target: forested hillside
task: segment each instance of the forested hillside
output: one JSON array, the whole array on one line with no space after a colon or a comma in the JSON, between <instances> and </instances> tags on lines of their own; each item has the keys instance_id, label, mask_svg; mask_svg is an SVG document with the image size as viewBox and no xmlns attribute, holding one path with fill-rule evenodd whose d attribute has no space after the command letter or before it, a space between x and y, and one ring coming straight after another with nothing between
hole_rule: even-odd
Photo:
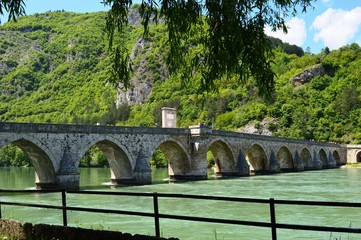
<instances>
[{"instance_id":1,"label":"forested hillside","mask_svg":"<svg viewBox=\"0 0 361 240\"><path fill-rule=\"evenodd\" d=\"M179 128L200 123L204 123L216 129L251 132L292 138L349 143L361 143L361 49L356 43L331 52L327 48L318 54L304 53L301 48L283 43L276 39L270 39L274 48L274 71L277 75L275 91L271 99L259 98L252 77L241 84L235 77L227 76L217 82L218 92L205 92L200 90L201 79L197 71L191 75L180 72L176 75L169 76L163 54L167 49L167 41L163 24L151 26L149 36L143 37L136 10L131 17L127 35L118 39L129 47L133 70L132 81L134 86L125 93L112 84L109 73L112 63L108 50L107 39L104 31L105 13L78 14L65 12L50 12L19 18L17 22L10 22L3 25L0 30L0 121L32 122L45 123L101 124L141 126L155 126L161 123L160 109L165 106L177 108ZM194 33L193 44L186 50L195 54L203 49Z\"/></svg>"}]
</instances>

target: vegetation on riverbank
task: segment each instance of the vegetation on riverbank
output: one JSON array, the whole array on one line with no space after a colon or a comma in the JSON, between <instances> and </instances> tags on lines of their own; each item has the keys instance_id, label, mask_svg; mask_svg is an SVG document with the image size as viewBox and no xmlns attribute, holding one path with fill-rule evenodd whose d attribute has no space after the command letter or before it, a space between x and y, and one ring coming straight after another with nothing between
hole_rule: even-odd
<instances>
[{"instance_id":1,"label":"vegetation on riverbank","mask_svg":"<svg viewBox=\"0 0 361 240\"><path fill-rule=\"evenodd\" d=\"M361 168L361 163L359 162L355 163L348 163L342 166L342 168Z\"/></svg>"},{"instance_id":2,"label":"vegetation on riverbank","mask_svg":"<svg viewBox=\"0 0 361 240\"><path fill-rule=\"evenodd\" d=\"M195 71L185 85L181 78L185 76L181 71L177 76L169 76L162 53L167 50L167 45L163 25L151 26L148 38L143 38L138 16L133 13L128 30L128 35L119 40L133 49L131 54L133 73L132 79L134 87L125 93L113 86L108 77L112 59L107 50L107 41L103 31L105 12L81 14L64 12L48 12L19 18L17 22L9 22L1 27L0 42L0 121L51 123L92 124L138 126L159 126L161 122L161 107L176 107L178 128L196 124L204 123L216 129L235 131L252 131L258 133L268 132L276 136L319 141L350 143L361 143L361 81L359 67L361 63L361 49L356 43L331 51L327 47L318 54L305 53L301 48L283 43L276 39L271 39L274 47L273 68L276 75L276 87L271 100L266 100L259 97L252 77L241 84L232 74L217 81L218 91L214 92L200 91L200 75ZM0 150L0 165L28 165L23 155L17 150L4 148ZM83 159L81 165L86 166L103 166L106 161L97 149L91 149ZM321 66L324 72L307 82L294 80L294 76L315 66ZM195 54L203 49L195 32L189 51ZM156 159L152 160L153 166L165 166L164 158L158 150Z\"/></svg>"}]
</instances>

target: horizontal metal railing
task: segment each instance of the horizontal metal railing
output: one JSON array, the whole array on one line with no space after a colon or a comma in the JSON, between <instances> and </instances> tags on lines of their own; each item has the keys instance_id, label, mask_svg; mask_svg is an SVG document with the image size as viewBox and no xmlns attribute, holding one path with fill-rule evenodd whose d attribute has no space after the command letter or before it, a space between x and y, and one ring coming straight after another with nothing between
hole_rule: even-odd
<instances>
[{"instance_id":1,"label":"horizontal metal railing","mask_svg":"<svg viewBox=\"0 0 361 240\"><path fill-rule=\"evenodd\" d=\"M120 192L98 191L76 191L54 190L47 191L43 190L8 190L0 189L0 220L2 217L2 205L31 207L62 210L63 225L67 227L67 212L72 211L117 214L137 216L148 217L154 218L155 236L160 237L160 219L170 219L192 221L214 223L240 225L260 227L270 228L272 233L272 240L277 240L277 229L288 229L297 230L316 231L331 232L354 233L361 234L361 228L353 228L322 226L315 226L292 224L277 223L275 205L294 205L317 206L344 207L361 208L361 203L341 202L311 201L277 200L272 198L268 199L261 199L215 196L193 195L185 194L155 193ZM264 222L237 220L203 217L168 214L159 213L159 198L189 199L218 201L241 202L267 204L269 206L270 222ZM81 207L77 207L67 206L67 194L107 195L122 196L127 196L148 197L153 199L153 212L141 212L124 210L104 209ZM62 205L35 204L31 203L11 202L1 200L1 193L57 193L61 193Z\"/></svg>"}]
</instances>

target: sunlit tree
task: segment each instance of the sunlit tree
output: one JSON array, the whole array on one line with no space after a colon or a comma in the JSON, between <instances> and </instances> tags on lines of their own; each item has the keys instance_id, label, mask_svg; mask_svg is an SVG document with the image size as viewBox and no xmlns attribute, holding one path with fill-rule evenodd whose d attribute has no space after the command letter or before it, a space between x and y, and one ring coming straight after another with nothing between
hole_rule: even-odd
<instances>
[{"instance_id":1,"label":"sunlit tree","mask_svg":"<svg viewBox=\"0 0 361 240\"><path fill-rule=\"evenodd\" d=\"M6 13L8 13L8 20L16 20L16 18L25 14L25 5L24 0L1 0L0 3L0 14L3 15Z\"/></svg>"}]
</instances>

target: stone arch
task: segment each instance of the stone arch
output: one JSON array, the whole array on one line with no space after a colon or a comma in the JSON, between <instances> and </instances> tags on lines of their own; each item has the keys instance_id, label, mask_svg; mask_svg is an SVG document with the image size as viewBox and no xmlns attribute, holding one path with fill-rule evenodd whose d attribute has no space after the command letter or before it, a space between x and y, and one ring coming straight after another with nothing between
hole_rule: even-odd
<instances>
[{"instance_id":1,"label":"stone arch","mask_svg":"<svg viewBox=\"0 0 361 240\"><path fill-rule=\"evenodd\" d=\"M358 151L356 154L356 162L361 162L361 151Z\"/></svg>"},{"instance_id":2,"label":"stone arch","mask_svg":"<svg viewBox=\"0 0 361 240\"><path fill-rule=\"evenodd\" d=\"M294 169L294 161L292 155L290 151L287 147L283 146L278 150L276 158L278 160L280 167L281 170L289 170Z\"/></svg>"},{"instance_id":3,"label":"stone arch","mask_svg":"<svg viewBox=\"0 0 361 240\"><path fill-rule=\"evenodd\" d=\"M254 144L248 151L247 154L246 159L249 163L250 167L250 171L254 173L261 173L266 172L269 168L268 160L266 152L262 146L258 144Z\"/></svg>"},{"instance_id":4,"label":"stone arch","mask_svg":"<svg viewBox=\"0 0 361 240\"><path fill-rule=\"evenodd\" d=\"M228 144L221 140L216 140L209 145L209 149L212 153L215 159L214 173L217 175L227 176L228 175L236 175L237 173L237 166L236 159L231 149Z\"/></svg>"},{"instance_id":5,"label":"stone arch","mask_svg":"<svg viewBox=\"0 0 361 240\"><path fill-rule=\"evenodd\" d=\"M95 145L100 149L108 160L111 176L111 180L113 184L119 184L133 182L134 178L133 174L133 170L135 166L134 162L132 161L128 152L123 146L119 145L113 141L108 139L98 139L94 141L89 144L79 152L80 157L77 163L79 165L80 160L90 148Z\"/></svg>"},{"instance_id":6,"label":"stone arch","mask_svg":"<svg viewBox=\"0 0 361 240\"><path fill-rule=\"evenodd\" d=\"M336 162L336 165L342 165L343 163L341 161L340 155L337 150L334 150L332 153L332 155Z\"/></svg>"},{"instance_id":7,"label":"stone arch","mask_svg":"<svg viewBox=\"0 0 361 240\"><path fill-rule=\"evenodd\" d=\"M322 168L327 168L328 166L328 160L327 155L324 149L320 149L319 152L319 157L322 164Z\"/></svg>"},{"instance_id":8,"label":"stone arch","mask_svg":"<svg viewBox=\"0 0 361 240\"><path fill-rule=\"evenodd\" d=\"M300 154L301 160L302 158L303 164L305 169L309 169L313 168L313 162L310 150L307 148L303 148Z\"/></svg>"},{"instance_id":9,"label":"stone arch","mask_svg":"<svg viewBox=\"0 0 361 240\"><path fill-rule=\"evenodd\" d=\"M23 138L12 141L12 143L24 151L28 156L31 161L34 168L35 174L35 182L37 186L42 189L51 188L55 186L57 181L55 168L50 156L52 155L48 149L44 149L40 147L38 142L37 144L32 141Z\"/></svg>"},{"instance_id":10,"label":"stone arch","mask_svg":"<svg viewBox=\"0 0 361 240\"><path fill-rule=\"evenodd\" d=\"M57 159L54 155L52 151L45 145L37 139L27 135L17 136L19 135L15 134L8 138L7 138L5 142L0 141L0 148L1 148L11 143L15 144L16 146L15 142L19 142L23 140L34 144L37 146L48 156L52 163L54 167L55 173L59 167L59 162L55 160Z\"/></svg>"},{"instance_id":11,"label":"stone arch","mask_svg":"<svg viewBox=\"0 0 361 240\"><path fill-rule=\"evenodd\" d=\"M168 161L168 170L169 178L173 180L182 179L187 179L187 175L190 173L191 167L190 159L186 151L182 146L182 145L173 140L168 140L161 143L160 143L159 147L161 150L165 155Z\"/></svg>"},{"instance_id":12,"label":"stone arch","mask_svg":"<svg viewBox=\"0 0 361 240\"><path fill-rule=\"evenodd\" d=\"M104 137L100 137L89 142L80 150L78 152L78 158L76 159L77 163L78 166L80 162L80 160L91 147L95 145L97 146L97 143L105 141L110 142L111 142L117 146L122 151L123 151L130 163L133 170L135 167L135 160L129 152L126 147L121 144L117 139L110 136L106 136Z\"/></svg>"}]
</instances>

